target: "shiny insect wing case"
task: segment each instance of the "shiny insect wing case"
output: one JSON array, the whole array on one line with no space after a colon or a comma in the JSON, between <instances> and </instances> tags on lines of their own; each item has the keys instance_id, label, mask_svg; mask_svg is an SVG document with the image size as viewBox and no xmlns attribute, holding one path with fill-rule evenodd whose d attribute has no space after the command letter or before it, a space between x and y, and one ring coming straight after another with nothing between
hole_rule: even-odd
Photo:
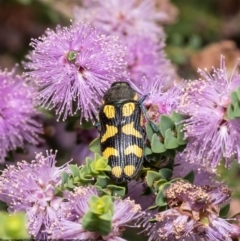
<instances>
[{"instance_id":1,"label":"shiny insect wing case","mask_svg":"<svg viewBox=\"0 0 240 241\"><path fill-rule=\"evenodd\" d=\"M140 105L138 101L136 92L132 89L128 83L124 82L115 82L105 94L103 99L104 103L100 110L99 115L101 129L100 134L101 151L103 156L107 157L112 170L111 171L111 177L118 183L130 181L131 179L135 177L141 167L143 162L144 138L143 139L144 134L142 124L142 114Z\"/></svg>"}]
</instances>

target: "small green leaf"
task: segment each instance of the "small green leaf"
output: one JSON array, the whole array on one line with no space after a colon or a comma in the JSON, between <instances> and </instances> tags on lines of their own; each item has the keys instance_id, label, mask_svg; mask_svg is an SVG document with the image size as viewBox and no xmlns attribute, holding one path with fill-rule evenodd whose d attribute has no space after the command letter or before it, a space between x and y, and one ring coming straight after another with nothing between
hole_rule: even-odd
<instances>
[{"instance_id":1,"label":"small green leaf","mask_svg":"<svg viewBox=\"0 0 240 241\"><path fill-rule=\"evenodd\" d=\"M155 191L159 192L157 191L160 189L161 189L164 184L168 182L164 179L160 179L160 180L156 182L155 187Z\"/></svg>"},{"instance_id":2,"label":"small green leaf","mask_svg":"<svg viewBox=\"0 0 240 241\"><path fill-rule=\"evenodd\" d=\"M162 153L166 151L166 148L165 148L163 143L161 143L157 134L155 133L154 133L151 140L151 148L154 153Z\"/></svg>"},{"instance_id":3,"label":"small green leaf","mask_svg":"<svg viewBox=\"0 0 240 241\"><path fill-rule=\"evenodd\" d=\"M173 173L172 170L171 170L167 168L161 168L163 169L159 170L160 175L161 173L162 178L166 179L167 180L171 178Z\"/></svg>"},{"instance_id":4,"label":"small green leaf","mask_svg":"<svg viewBox=\"0 0 240 241\"><path fill-rule=\"evenodd\" d=\"M230 204L227 204L223 206L220 210L219 216L223 218L226 217L227 217L228 213L230 209Z\"/></svg>"},{"instance_id":5,"label":"small green leaf","mask_svg":"<svg viewBox=\"0 0 240 241\"><path fill-rule=\"evenodd\" d=\"M161 179L161 174L157 172L153 171L148 171L147 174L147 178L146 176L147 181L147 185L150 187L152 187L154 181Z\"/></svg>"},{"instance_id":6,"label":"small green leaf","mask_svg":"<svg viewBox=\"0 0 240 241\"><path fill-rule=\"evenodd\" d=\"M74 177L79 177L79 167L78 169L77 165L70 165L68 166L70 170L73 177L76 178Z\"/></svg>"},{"instance_id":7,"label":"small green leaf","mask_svg":"<svg viewBox=\"0 0 240 241\"><path fill-rule=\"evenodd\" d=\"M113 221L109 220L100 219L99 216L89 211L83 217L81 221L81 223L84 229L89 231L92 232L97 232L101 234L102 235L108 235L112 229L112 222Z\"/></svg>"},{"instance_id":8,"label":"small green leaf","mask_svg":"<svg viewBox=\"0 0 240 241\"><path fill-rule=\"evenodd\" d=\"M174 123L169 116L165 115L161 115L160 118L159 128L161 133L164 138L166 133L166 132L169 128L171 131L174 127L175 126Z\"/></svg>"},{"instance_id":9,"label":"small green leaf","mask_svg":"<svg viewBox=\"0 0 240 241\"><path fill-rule=\"evenodd\" d=\"M177 138L173 136L172 131L173 130L170 129L166 130L165 135L164 144L167 149L174 149L178 147L178 142Z\"/></svg>"},{"instance_id":10,"label":"small green leaf","mask_svg":"<svg viewBox=\"0 0 240 241\"><path fill-rule=\"evenodd\" d=\"M146 125L146 131L148 140L151 140L154 133L154 132L149 122L147 122Z\"/></svg>"},{"instance_id":11,"label":"small green leaf","mask_svg":"<svg viewBox=\"0 0 240 241\"><path fill-rule=\"evenodd\" d=\"M152 153L152 152L151 148L147 147L145 147L144 152L145 155L148 156L146 155L151 155Z\"/></svg>"},{"instance_id":12,"label":"small green leaf","mask_svg":"<svg viewBox=\"0 0 240 241\"><path fill-rule=\"evenodd\" d=\"M240 100L240 86L239 86L236 92L238 97L238 100Z\"/></svg>"},{"instance_id":13,"label":"small green leaf","mask_svg":"<svg viewBox=\"0 0 240 241\"><path fill-rule=\"evenodd\" d=\"M69 176L69 174L65 172L63 172L60 174L61 176L62 185L65 185L63 184L67 183Z\"/></svg>"},{"instance_id":14,"label":"small green leaf","mask_svg":"<svg viewBox=\"0 0 240 241\"><path fill-rule=\"evenodd\" d=\"M187 144L187 141L184 137L184 133L182 129L183 127L183 125L178 125L176 129L177 131L177 140L179 145L183 145Z\"/></svg>"},{"instance_id":15,"label":"small green leaf","mask_svg":"<svg viewBox=\"0 0 240 241\"><path fill-rule=\"evenodd\" d=\"M175 124L178 123L184 119L182 115L174 111L173 111L171 115L173 117L171 118Z\"/></svg>"},{"instance_id":16,"label":"small green leaf","mask_svg":"<svg viewBox=\"0 0 240 241\"><path fill-rule=\"evenodd\" d=\"M234 104L237 102L238 102L238 96L236 92L234 91L232 92L231 93L231 103Z\"/></svg>"},{"instance_id":17,"label":"small green leaf","mask_svg":"<svg viewBox=\"0 0 240 241\"><path fill-rule=\"evenodd\" d=\"M108 185L107 187L111 192L113 197L114 196L118 196L123 197L125 195L126 189L127 188L119 186L113 185Z\"/></svg>"},{"instance_id":18,"label":"small green leaf","mask_svg":"<svg viewBox=\"0 0 240 241\"><path fill-rule=\"evenodd\" d=\"M67 187L71 189L74 189L76 187L73 183L72 179L70 177L67 182Z\"/></svg>"},{"instance_id":19,"label":"small green leaf","mask_svg":"<svg viewBox=\"0 0 240 241\"><path fill-rule=\"evenodd\" d=\"M161 191L159 192L158 193L155 201L156 205L157 205L161 207L166 205L167 203L166 204L166 199L163 192Z\"/></svg>"},{"instance_id":20,"label":"small green leaf","mask_svg":"<svg viewBox=\"0 0 240 241\"><path fill-rule=\"evenodd\" d=\"M232 104L228 106L227 111L227 115L229 119L235 119L234 113L234 109Z\"/></svg>"},{"instance_id":21,"label":"small green leaf","mask_svg":"<svg viewBox=\"0 0 240 241\"><path fill-rule=\"evenodd\" d=\"M100 137L98 137L92 141L89 145L90 152L91 150L92 152L101 154L100 143Z\"/></svg>"},{"instance_id":22,"label":"small green leaf","mask_svg":"<svg viewBox=\"0 0 240 241\"><path fill-rule=\"evenodd\" d=\"M193 170L192 170L184 177L182 178L190 182L191 183L193 183L194 182L195 174Z\"/></svg>"},{"instance_id":23,"label":"small green leaf","mask_svg":"<svg viewBox=\"0 0 240 241\"><path fill-rule=\"evenodd\" d=\"M97 183L96 181L95 186L100 186L102 188L106 187L108 183L109 178L107 176L105 177L99 177L98 175L97 179Z\"/></svg>"},{"instance_id":24,"label":"small green leaf","mask_svg":"<svg viewBox=\"0 0 240 241\"><path fill-rule=\"evenodd\" d=\"M159 206L161 207L166 205L166 199L165 194L164 194L166 189L171 185L171 183L167 183L163 185L162 184L161 188L160 188L158 193L156 199L155 203Z\"/></svg>"},{"instance_id":25,"label":"small green leaf","mask_svg":"<svg viewBox=\"0 0 240 241\"><path fill-rule=\"evenodd\" d=\"M233 105L234 109L234 116L236 117L240 117L240 102L239 101L237 102Z\"/></svg>"},{"instance_id":26,"label":"small green leaf","mask_svg":"<svg viewBox=\"0 0 240 241\"><path fill-rule=\"evenodd\" d=\"M94 195L90 197L89 204L89 210L93 213L98 214L96 215L101 215L110 212L112 215L113 213L113 202L111 196L107 195L105 195L101 197L95 196Z\"/></svg>"}]
</instances>

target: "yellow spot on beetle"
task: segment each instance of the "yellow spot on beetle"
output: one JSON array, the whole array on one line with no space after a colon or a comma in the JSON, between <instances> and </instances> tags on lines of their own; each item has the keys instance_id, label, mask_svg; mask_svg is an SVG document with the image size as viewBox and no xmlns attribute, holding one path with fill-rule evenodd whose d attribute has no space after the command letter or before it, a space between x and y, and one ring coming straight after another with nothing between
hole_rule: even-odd
<instances>
[{"instance_id":1,"label":"yellow spot on beetle","mask_svg":"<svg viewBox=\"0 0 240 241\"><path fill-rule=\"evenodd\" d=\"M135 104L133 103L127 103L123 105L123 110L122 108L123 116L128 116L132 115L133 112L135 108Z\"/></svg>"},{"instance_id":2,"label":"yellow spot on beetle","mask_svg":"<svg viewBox=\"0 0 240 241\"><path fill-rule=\"evenodd\" d=\"M121 176L122 172L122 168L120 166L116 166L114 167L113 167L111 171L114 176L118 178Z\"/></svg>"},{"instance_id":3,"label":"yellow spot on beetle","mask_svg":"<svg viewBox=\"0 0 240 241\"><path fill-rule=\"evenodd\" d=\"M101 139L101 143L105 142L108 138L112 137L117 134L118 130L117 127L108 125L106 123L106 131L103 135Z\"/></svg>"},{"instance_id":4,"label":"yellow spot on beetle","mask_svg":"<svg viewBox=\"0 0 240 241\"><path fill-rule=\"evenodd\" d=\"M103 156L107 158L109 158L112 154L114 156L118 156L119 155L118 150L114 149L116 148L111 147L107 147L102 153Z\"/></svg>"},{"instance_id":5,"label":"yellow spot on beetle","mask_svg":"<svg viewBox=\"0 0 240 241\"><path fill-rule=\"evenodd\" d=\"M142 137L141 133L134 128L134 122L129 123L131 124L127 124L122 127L122 132L127 135L132 135L139 138L143 138Z\"/></svg>"},{"instance_id":6,"label":"yellow spot on beetle","mask_svg":"<svg viewBox=\"0 0 240 241\"><path fill-rule=\"evenodd\" d=\"M128 176L130 177L134 174L135 168L133 165L128 165L124 167L124 173Z\"/></svg>"},{"instance_id":7,"label":"yellow spot on beetle","mask_svg":"<svg viewBox=\"0 0 240 241\"><path fill-rule=\"evenodd\" d=\"M142 157L143 152L142 148L141 148L135 144L134 145L128 146L124 151L124 153L125 155L134 154L139 157Z\"/></svg>"},{"instance_id":8,"label":"yellow spot on beetle","mask_svg":"<svg viewBox=\"0 0 240 241\"><path fill-rule=\"evenodd\" d=\"M104 114L105 112L106 117L110 119L115 117L115 110L114 106L110 105L106 105L103 110Z\"/></svg>"},{"instance_id":9,"label":"yellow spot on beetle","mask_svg":"<svg viewBox=\"0 0 240 241\"><path fill-rule=\"evenodd\" d=\"M137 93L135 94L133 99L136 101L138 100L138 94Z\"/></svg>"}]
</instances>

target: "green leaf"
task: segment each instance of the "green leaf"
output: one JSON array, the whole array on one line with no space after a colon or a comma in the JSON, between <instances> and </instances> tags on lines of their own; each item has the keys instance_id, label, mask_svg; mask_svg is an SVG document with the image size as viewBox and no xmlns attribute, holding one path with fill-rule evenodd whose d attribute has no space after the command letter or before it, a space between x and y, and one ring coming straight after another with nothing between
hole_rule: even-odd
<instances>
[{"instance_id":1,"label":"green leaf","mask_svg":"<svg viewBox=\"0 0 240 241\"><path fill-rule=\"evenodd\" d=\"M171 183L167 183L163 185L162 184L161 188L160 188L156 198L155 203L160 207L165 206L166 204L166 198L164 194L166 189L171 185Z\"/></svg>"},{"instance_id":2,"label":"green leaf","mask_svg":"<svg viewBox=\"0 0 240 241\"><path fill-rule=\"evenodd\" d=\"M238 96L236 92L234 91L232 92L231 93L231 103L234 104L237 102L238 102Z\"/></svg>"},{"instance_id":3,"label":"green leaf","mask_svg":"<svg viewBox=\"0 0 240 241\"><path fill-rule=\"evenodd\" d=\"M70 170L73 177L76 178L74 177L79 177L79 169L77 165L70 165L68 166Z\"/></svg>"},{"instance_id":4,"label":"green leaf","mask_svg":"<svg viewBox=\"0 0 240 241\"><path fill-rule=\"evenodd\" d=\"M154 132L149 122L147 122L146 125L146 131L148 140L151 140L154 133Z\"/></svg>"},{"instance_id":5,"label":"green leaf","mask_svg":"<svg viewBox=\"0 0 240 241\"><path fill-rule=\"evenodd\" d=\"M99 177L98 175L97 179L97 183L96 181L95 186L100 186L102 188L106 187L108 183L109 179L110 178L106 176L104 177Z\"/></svg>"},{"instance_id":6,"label":"green leaf","mask_svg":"<svg viewBox=\"0 0 240 241\"><path fill-rule=\"evenodd\" d=\"M127 188L119 186L113 185L108 185L107 187L111 192L113 197L114 196L118 196L123 197L125 195L126 189Z\"/></svg>"},{"instance_id":7,"label":"green leaf","mask_svg":"<svg viewBox=\"0 0 240 241\"><path fill-rule=\"evenodd\" d=\"M151 155L152 153L152 152L151 148L147 147L145 147L144 152L145 155Z\"/></svg>"},{"instance_id":8,"label":"green leaf","mask_svg":"<svg viewBox=\"0 0 240 241\"><path fill-rule=\"evenodd\" d=\"M153 171L148 171L147 174L146 178L147 180L147 185L150 187L152 187L154 181L161 179L161 174L157 172Z\"/></svg>"},{"instance_id":9,"label":"green leaf","mask_svg":"<svg viewBox=\"0 0 240 241\"><path fill-rule=\"evenodd\" d=\"M91 150L92 152L101 154L100 143L100 137L98 137L92 141L89 145L90 152Z\"/></svg>"},{"instance_id":10,"label":"green leaf","mask_svg":"<svg viewBox=\"0 0 240 241\"><path fill-rule=\"evenodd\" d=\"M160 118L159 128L161 133L164 138L165 136L166 132L169 128L170 130L174 128L175 124L174 123L169 116L165 115L161 115Z\"/></svg>"},{"instance_id":11,"label":"green leaf","mask_svg":"<svg viewBox=\"0 0 240 241\"><path fill-rule=\"evenodd\" d=\"M177 129L177 140L179 145L183 145L187 144L187 140L185 139L184 138L184 133L182 129L183 127L183 125L178 125L176 131Z\"/></svg>"},{"instance_id":12,"label":"green leaf","mask_svg":"<svg viewBox=\"0 0 240 241\"><path fill-rule=\"evenodd\" d=\"M72 179L70 177L67 182L67 187L71 189L74 189L76 187L73 183Z\"/></svg>"},{"instance_id":13,"label":"green leaf","mask_svg":"<svg viewBox=\"0 0 240 241\"><path fill-rule=\"evenodd\" d=\"M168 182L164 179L160 179L160 180L156 182L155 186L155 190L157 193L159 189L161 189L164 184Z\"/></svg>"},{"instance_id":14,"label":"green leaf","mask_svg":"<svg viewBox=\"0 0 240 241\"><path fill-rule=\"evenodd\" d=\"M109 234L111 232L112 228L112 222L111 220L99 219L101 218L97 215L89 211L83 217L81 221L82 221L81 223L84 229L89 231L92 232L97 232L104 236Z\"/></svg>"},{"instance_id":15,"label":"green leaf","mask_svg":"<svg viewBox=\"0 0 240 241\"><path fill-rule=\"evenodd\" d=\"M240 102L239 101L237 102L233 105L234 111L234 116L236 117L240 117Z\"/></svg>"},{"instance_id":16,"label":"green leaf","mask_svg":"<svg viewBox=\"0 0 240 241\"><path fill-rule=\"evenodd\" d=\"M192 170L184 177L182 178L190 182L191 183L193 183L194 182L195 174L193 170Z\"/></svg>"},{"instance_id":17,"label":"green leaf","mask_svg":"<svg viewBox=\"0 0 240 241\"><path fill-rule=\"evenodd\" d=\"M93 213L98 214L96 215L101 215L110 212L112 215L113 213L113 202L111 196L107 195L105 195L101 197L95 196L94 195L90 197L89 204L89 210Z\"/></svg>"},{"instance_id":18,"label":"green leaf","mask_svg":"<svg viewBox=\"0 0 240 241\"><path fill-rule=\"evenodd\" d=\"M173 130L170 129L166 130L165 135L164 144L167 149L174 149L178 147L178 142L177 138L173 136L172 131Z\"/></svg>"},{"instance_id":19,"label":"green leaf","mask_svg":"<svg viewBox=\"0 0 240 241\"><path fill-rule=\"evenodd\" d=\"M162 154L165 156L171 158L175 158L176 151L174 150L176 149L172 149L172 151L170 148L169 150L165 150L167 151Z\"/></svg>"},{"instance_id":20,"label":"green leaf","mask_svg":"<svg viewBox=\"0 0 240 241\"><path fill-rule=\"evenodd\" d=\"M154 133L151 140L151 148L154 153L162 153L166 151L166 148L165 148L163 143L161 143L157 134L155 133Z\"/></svg>"},{"instance_id":21,"label":"green leaf","mask_svg":"<svg viewBox=\"0 0 240 241\"><path fill-rule=\"evenodd\" d=\"M178 123L184 119L182 115L174 111L173 111L171 115L173 117L171 118L175 124Z\"/></svg>"},{"instance_id":22,"label":"green leaf","mask_svg":"<svg viewBox=\"0 0 240 241\"><path fill-rule=\"evenodd\" d=\"M8 213L2 212L0 214L0 220L1 224L0 235L1 239L11 240L25 239L29 238L28 232L26 228L26 219L25 214L21 212L19 213L9 215Z\"/></svg>"},{"instance_id":23,"label":"green leaf","mask_svg":"<svg viewBox=\"0 0 240 241\"><path fill-rule=\"evenodd\" d=\"M236 92L238 97L238 100L240 100L240 86L239 86Z\"/></svg>"},{"instance_id":24,"label":"green leaf","mask_svg":"<svg viewBox=\"0 0 240 241\"><path fill-rule=\"evenodd\" d=\"M234 112L234 108L232 104L228 106L227 111L227 115L229 119L235 119Z\"/></svg>"},{"instance_id":25,"label":"green leaf","mask_svg":"<svg viewBox=\"0 0 240 241\"><path fill-rule=\"evenodd\" d=\"M226 217L227 217L228 213L230 209L230 204L227 204L223 206L220 210L219 216L223 218Z\"/></svg>"},{"instance_id":26,"label":"green leaf","mask_svg":"<svg viewBox=\"0 0 240 241\"><path fill-rule=\"evenodd\" d=\"M167 203L166 204L166 199L163 192L161 191L159 192L158 193L155 201L156 205L157 205L161 207L166 205Z\"/></svg>"},{"instance_id":27,"label":"green leaf","mask_svg":"<svg viewBox=\"0 0 240 241\"><path fill-rule=\"evenodd\" d=\"M171 178L173 173L172 170L171 170L167 168L161 168L163 169L159 170L160 175L161 173L162 178L166 179L167 180Z\"/></svg>"},{"instance_id":28,"label":"green leaf","mask_svg":"<svg viewBox=\"0 0 240 241\"><path fill-rule=\"evenodd\" d=\"M65 172L63 172L59 175L61 175L62 185L62 186L66 183L67 183L69 176L69 174Z\"/></svg>"}]
</instances>

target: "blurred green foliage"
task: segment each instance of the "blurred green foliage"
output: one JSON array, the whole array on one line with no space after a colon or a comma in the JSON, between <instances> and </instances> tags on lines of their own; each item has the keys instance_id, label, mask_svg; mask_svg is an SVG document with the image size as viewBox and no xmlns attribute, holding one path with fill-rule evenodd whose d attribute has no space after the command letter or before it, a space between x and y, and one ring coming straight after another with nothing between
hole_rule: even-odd
<instances>
[{"instance_id":1,"label":"blurred green foliage","mask_svg":"<svg viewBox=\"0 0 240 241\"><path fill-rule=\"evenodd\" d=\"M28 231L27 233L25 222L25 215L24 213L20 213L9 215L9 214L4 212L0 212L0 224L1 222L0 229L0 235L1 239L15 239L13 240L20 239L24 239L29 238Z\"/></svg>"}]
</instances>

